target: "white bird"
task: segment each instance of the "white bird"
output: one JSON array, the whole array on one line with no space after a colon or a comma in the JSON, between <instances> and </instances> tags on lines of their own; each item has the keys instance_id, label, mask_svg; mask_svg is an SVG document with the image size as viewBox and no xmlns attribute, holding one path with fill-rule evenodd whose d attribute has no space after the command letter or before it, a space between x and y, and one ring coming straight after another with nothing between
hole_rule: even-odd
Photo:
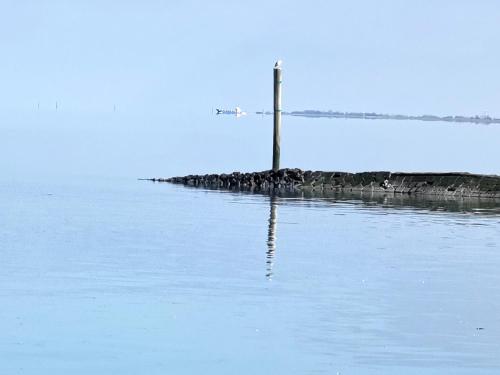
<instances>
[{"instance_id":1,"label":"white bird","mask_svg":"<svg viewBox=\"0 0 500 375\"><path fill-rule=\"evenodd\" d=\"M274 68L276 69L280 69L282 64L282 60L278 60L275 64Z\"/></svg>"},{"instance_id":2,"label":"white bird","mask_svg":"<svg viewBox=\"0 0 500 375\"><path fill-rule=\"evenodd\" d=\"M247 115L247 113L243 111L242 111L240 107L236 107L235 110L236 117L240 117L246 115Z\"/></svg>"}]
</instances>

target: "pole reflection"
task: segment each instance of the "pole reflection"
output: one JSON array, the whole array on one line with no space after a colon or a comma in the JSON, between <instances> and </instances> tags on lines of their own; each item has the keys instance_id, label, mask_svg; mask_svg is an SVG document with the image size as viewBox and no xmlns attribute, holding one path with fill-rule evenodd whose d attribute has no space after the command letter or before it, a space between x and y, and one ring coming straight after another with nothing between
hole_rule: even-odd
<instances>
[{"instance_id":1,"label":"pole reflection","mask_svg":"<svg viewBox=\"0 0 500 375\"><path fill-rule=\"evenodd\" d=\"M266 277L268 280L272 280L273 274L273 266L276 248L276 242L277 220L277 207L278 205L276 196L270 196L270 211L268 223L267 251L266 254Z\"/></svg>"}]
</instances>

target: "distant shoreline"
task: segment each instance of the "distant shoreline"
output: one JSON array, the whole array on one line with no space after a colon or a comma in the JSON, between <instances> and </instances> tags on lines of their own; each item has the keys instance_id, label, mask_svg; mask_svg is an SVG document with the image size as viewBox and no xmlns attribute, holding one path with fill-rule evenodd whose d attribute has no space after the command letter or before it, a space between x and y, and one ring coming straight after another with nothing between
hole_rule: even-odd
<instances>
[{"instance_id":1,"label":"distant shoreline","mask_svg":"<svg viewBox=\"0 0 500 375\"><path fill-rule=\"evenodd\" d=\"M307 117L320 117L333 118L356 119L379 120L383 119L388 120L405 120L428 121L436 121L462 123L487 124L500 124L500 119L487 116L455 116L417 115L382 114L371 112L344 112L336 111L305 110L301 111L283 112L284 115ZM270 115L273 113L272 112L266 111L267 112L260 111L255 114Z\"/></svg>"}]
</instances>

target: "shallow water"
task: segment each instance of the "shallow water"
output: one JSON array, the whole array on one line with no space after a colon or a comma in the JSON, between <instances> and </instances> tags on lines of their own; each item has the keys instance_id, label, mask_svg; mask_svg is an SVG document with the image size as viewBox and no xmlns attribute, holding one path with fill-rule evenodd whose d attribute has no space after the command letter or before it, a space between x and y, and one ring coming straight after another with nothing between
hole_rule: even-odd
<instances>
[{"instance_id":1,"label":"shallow water","mask_svg":"<svg viewBox=\"0 0 500 375\"><path fill-rule=\"evenodd\" d=\"M487 202L427 201L380 197L339 196L329 197L275 196L196 189L117 178L47 182L1 182L0 187L0 241L1 245L0 294L0 374L167 374L245 374L266 373L289 374L337 373L344 374L497 374L500 367L500 273L500 217L497 206Z\"/></svg>"}]
</instances>

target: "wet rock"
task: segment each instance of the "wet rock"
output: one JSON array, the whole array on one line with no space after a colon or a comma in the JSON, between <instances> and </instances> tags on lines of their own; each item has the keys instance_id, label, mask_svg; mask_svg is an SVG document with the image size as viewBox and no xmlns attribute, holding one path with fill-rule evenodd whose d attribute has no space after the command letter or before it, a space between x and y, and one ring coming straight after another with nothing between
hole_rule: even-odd
<instances>
[{"instance_id":1,"label":"wet rock","mask_svg":"<svg viewBox=\"0 0 500 375\"><path fill-rule=\"evenodd\" d=\"M296 168L292 169L282 169L275 172L270 170L251 173L232 172L231 174L218 174L192 175L162 179L151 179L156 182L167 182L198 187L271 191L275 189L292 191L296 190L307 191L342 191L383 192L387 194L417 194L438 195L458 197L483 197L496 198L500 197L500 176L480 175L461 173L393 173L385 171L355 173L315 171L305 171Z\"/></svg>"}]
</instances>

